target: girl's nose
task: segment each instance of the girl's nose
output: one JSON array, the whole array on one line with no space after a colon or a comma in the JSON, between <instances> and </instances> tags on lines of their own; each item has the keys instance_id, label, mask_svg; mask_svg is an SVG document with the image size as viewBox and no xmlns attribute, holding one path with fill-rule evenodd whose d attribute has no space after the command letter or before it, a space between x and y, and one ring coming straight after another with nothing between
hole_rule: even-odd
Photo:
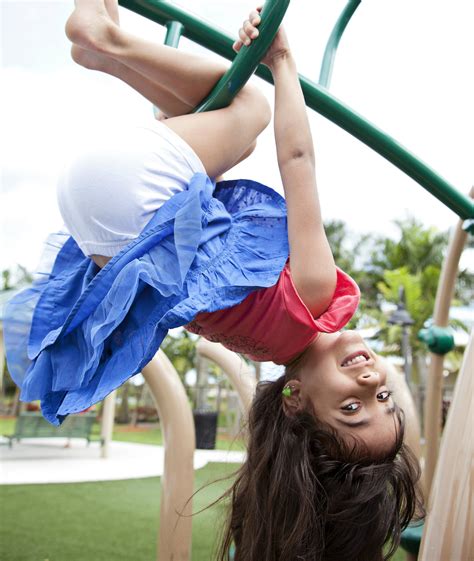
<instances>
[{"instance_id":1,"label":"girl's nose","mask_svg":"<svg viewBox=\"0 0 474 561\"><path fill-rule=\"evenodd\" d=\"M368 371L363 373L358 376L357 381L360 385L367 386L378 386L380 383L380 376L378 372L372 371Z\"/></svg>"}]
</instances>

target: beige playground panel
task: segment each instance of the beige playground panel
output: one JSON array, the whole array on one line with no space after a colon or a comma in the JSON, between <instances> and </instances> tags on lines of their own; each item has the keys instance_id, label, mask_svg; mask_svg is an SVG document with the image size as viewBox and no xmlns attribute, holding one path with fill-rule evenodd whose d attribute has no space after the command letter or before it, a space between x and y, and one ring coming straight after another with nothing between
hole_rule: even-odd
<instances>
[{"instance_id":1,"label":"beige playground panel","mask_svg":"<svg viewBox=\"0 0 474 561\"><path fill-rule=\"evenodd\" d=\"M473 415L474 395L473 377L474 367L473 335L471 332L470 340L456 385L455 392L444 431L440 449L441 425L441 410L444 356L432 353L427 388L425 420L426 452L424 478L426 493L429 497L425 527L418 561L474 561L474 419ZM449 311L454 291L460 258L467 238L460 219L450 241L438 288L434 314L434 324L441 327L447 326L449 321ZM474 188L471 188L470 197L474 199Z\"/></svg>"},{"instance_id":2,"label":"beige playground panel","mask_svg":"<svg viewBox=\"0 0 474 561\"><path fill-rule=\"evenodd\" d=\"M161 483L162 487L157 560L188 561L191 557L192 501L194 474L193 461L195 446L194 422L189 402L184 388L178 374L164 353L160 350L151 362L143 369L142 373L155 400L162 426L165 451L165 464Z\"/></svg>"},{"instance_id":3,"label":"beige playground panel","mask_svg":"<svg viewBox=\"0 0 474 561\"><path fill-rule=\"evenodd\" d=\"M430 365L427 384L425 415L426 460L425 471L425 480L427 492L429 493L436 465L441 431L442 412L441 407L442 399L444 355L440 355L432 353L430 359ZM467 239L467 233L462 229L463 221L459 220L451 238L438 287L433 317L435 326L444 327L449 326L449 311L455 288L455 284L458 273L459 261ZM470 192L470 197L474 198L474 187Z\"/></svg>"},{"instance_id":4,"label":"beige playground panel","mask_svg":"<svg viewBox=\"0 0 474 561\"><path fill-rule=\"evenodd\" d=\"M473 408L474 386L474 333L471 333L470 340L456 386L455 392L444 431L440 451L440 455L433 480L419 559L419 561L474 561L474 482L473 478L474 440L474 417Z\"/></svg>"}]
</instances>

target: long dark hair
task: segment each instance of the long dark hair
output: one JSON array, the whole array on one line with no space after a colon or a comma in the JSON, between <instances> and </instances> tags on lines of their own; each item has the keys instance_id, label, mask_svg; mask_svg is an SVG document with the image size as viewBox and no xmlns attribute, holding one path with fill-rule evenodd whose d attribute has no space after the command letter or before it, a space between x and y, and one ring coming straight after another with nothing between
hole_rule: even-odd
<instances>
[{"instance_id":1,"label":"long dark hair","mask_svg":"<svg viewBox=\"0 0 474 561\"><path fill-rule=\"evenodd\" d=\"M394 447L383 458L373 459L361 442L343 440L334 429L318 420L317 416L308 411L289 416L283 412L281 391L290 377L288 373L276 381L260 383L250 412L248 429L249 437L247 458L228 494L230 498L230 510L218 556L219 561L228 561L230 544L235 544L235 561L377 561L388 560L397 548L401 532L413 518L422 516L421 496L417 488L420 472L417 460L403 442L404 425L402 412L398 410L400 425Z\"/></svg>"}]
</instances>

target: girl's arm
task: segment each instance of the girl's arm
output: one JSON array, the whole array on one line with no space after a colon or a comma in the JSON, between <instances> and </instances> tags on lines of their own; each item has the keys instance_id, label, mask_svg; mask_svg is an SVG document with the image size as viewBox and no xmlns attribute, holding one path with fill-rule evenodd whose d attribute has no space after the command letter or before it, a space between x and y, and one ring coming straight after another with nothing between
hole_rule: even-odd
<instances>
[{"instance_id":1,"label":"girl's arm","mask_svg":"<svg viewBox=\"0 0 474 561\"><path fill-rule=\"evenodd\" d=\"M262 62L268 66L272 72L275 86L275 102L274 129L279 169L283 184L287 206L292 278L300 296L315 318L324 312L330 304L336 285L336 270L333 257L324 230L316 184L314 148L303 95L300 85L295 62L292 56L284 30L280 29ZM248 45L258 34L256 27L260 22L260 15L254 10L239 32L240 40L233 46L238 51L243 43Z\"/></svg>"}]
</instances>

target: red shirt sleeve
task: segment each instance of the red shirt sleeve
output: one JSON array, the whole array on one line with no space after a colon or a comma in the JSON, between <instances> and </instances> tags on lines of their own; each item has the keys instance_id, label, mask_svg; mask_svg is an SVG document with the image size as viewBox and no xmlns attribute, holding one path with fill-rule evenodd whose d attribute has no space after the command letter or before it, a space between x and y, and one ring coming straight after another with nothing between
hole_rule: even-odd
<instances>
[{"instance_id":1,"label":"red shirt sleeve","mask_svg":"<svg viewBox=\"0 0 474 561\"><path fill-rule=\"evenodd\" d=\"M302 352L315 338L319 332L334 332L344 327L356 311L360 297L360 291L354 280L341 270L337 268L337 282L334 296L327 310L317 318L313 317L301 299L294 285L288 263L281 273L278 281L274 286L253 292L237 306L215 312L199 314L193 322L186 327L191 331L197 333L212 341L219 342L231 350L245 354L252 360L263 361L272 361L278 364L288 363Z\"/></svg>"}]
</instances>

